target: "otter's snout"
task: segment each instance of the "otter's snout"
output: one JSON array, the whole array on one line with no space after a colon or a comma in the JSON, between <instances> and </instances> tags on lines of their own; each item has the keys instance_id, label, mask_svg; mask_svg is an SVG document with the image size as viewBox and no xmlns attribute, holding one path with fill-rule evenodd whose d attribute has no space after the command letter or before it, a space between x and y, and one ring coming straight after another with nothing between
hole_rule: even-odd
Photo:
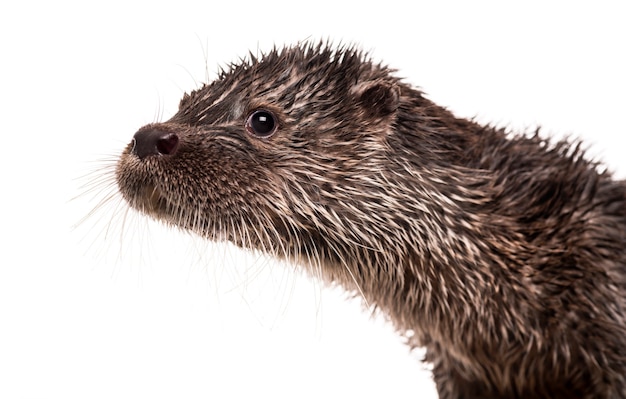
<instances>
[{"instance_id":1,"label":"otter's snout","mask_svg":"<svg viewBox=\"0 0 626 399\"><path fill-rule=\"evenodd\" d=\"M173 155L177 150L179 142L179 137L174 133L163 130L156 127L149 127L147 128L141 129L134 135L132 153L142 159L152 156L162 155L166 156Z\"/></svg>"}]
</instances>

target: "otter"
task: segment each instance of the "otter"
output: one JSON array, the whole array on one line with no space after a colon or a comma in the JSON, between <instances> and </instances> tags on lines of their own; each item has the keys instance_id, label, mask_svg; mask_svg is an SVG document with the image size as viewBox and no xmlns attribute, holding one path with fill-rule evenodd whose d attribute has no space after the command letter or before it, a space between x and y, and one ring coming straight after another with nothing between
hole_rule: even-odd
<instances>
[{"instance_id":1,"label":"otter","mask_svg":"<svg viewBox=\"0 0 626 399\"><path fill-rule=\"evenodd\" d=\"M395 76L396 72L354 46L334 47L324 43L303 43L247 58L220 71L218 78L183 96L178 111L170 120L141 127L118 159L115 174L120 193L131 207L156 219L214 241L229 241L245 249L259 251L302 267L315 276L362 296L366 305L383 313L412 348L423 346L440 398L626 398L626 182L613 179L601 164L586 158L579 141L543 139L539 131L517 134L460 117L427 99L423 92Z\"/></svg>"}]
</instances>

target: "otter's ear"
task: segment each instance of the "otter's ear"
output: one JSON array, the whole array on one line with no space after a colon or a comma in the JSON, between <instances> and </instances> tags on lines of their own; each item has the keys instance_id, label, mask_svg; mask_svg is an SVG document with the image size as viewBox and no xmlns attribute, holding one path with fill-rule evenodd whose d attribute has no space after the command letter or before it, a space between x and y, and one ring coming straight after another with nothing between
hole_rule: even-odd
<instances>
[{"instance_id":1,"label":"otter's ear","mask_svg":"<svg viewBox=\"0 0 626 399\"><path fill-rule=\"evenodd\" d=\"M394 84L386 81L378 80L364 83L356 86L354 90L358 105L375 117L383 118L395 113L399 105L399 96L400 98L399 88Z\"/></svg>"}]
</instances>

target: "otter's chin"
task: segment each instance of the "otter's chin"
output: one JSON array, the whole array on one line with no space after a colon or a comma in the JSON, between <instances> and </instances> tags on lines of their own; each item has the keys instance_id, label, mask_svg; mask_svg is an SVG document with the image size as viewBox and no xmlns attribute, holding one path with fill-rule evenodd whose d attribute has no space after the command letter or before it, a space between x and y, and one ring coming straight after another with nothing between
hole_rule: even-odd
<instances>
[{"instance_id":1,"label":"otter's chin","mask_svg":"<svg viewBox=\"0 0 626 399\"><path fill-rule=\"evenodd\" d=\"M171 203L159 188L151 183L147 183L140 188L138 190L129 202L133 208L156 219L170 219L174 209Z\"/></svg>"}]
</instances>

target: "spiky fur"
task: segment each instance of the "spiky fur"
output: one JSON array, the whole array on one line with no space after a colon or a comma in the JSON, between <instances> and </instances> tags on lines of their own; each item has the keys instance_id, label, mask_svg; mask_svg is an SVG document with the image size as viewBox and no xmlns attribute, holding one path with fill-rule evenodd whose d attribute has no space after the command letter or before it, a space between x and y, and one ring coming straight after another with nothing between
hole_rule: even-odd
<instances>
[{"instance_id":1,"label":"spiky fur","mask_svg":"<svg viewBox=\"0 0 626 399\"><path fill-rule=\"evenodd\" d=\"M578 144L552 143L538 136L512 136L500 130L455 117L355 49L305 44L270 52L232 66L211 83L183 97L178 113L167 122L143 127L175 133L181 140L176 155L137 158L130 144L119 160L116 173L119 189L131 206L167 223L187 229L211 240L226 240L305 266L315 275L360 294L369 305L382 310L412 347L425 346L440 398L626 398L626 186L584 158ZM259 139L245 132L244 118L256 108L270 109L278 117L279 131L269 139Z\"/></svg>"}]
</instances>

